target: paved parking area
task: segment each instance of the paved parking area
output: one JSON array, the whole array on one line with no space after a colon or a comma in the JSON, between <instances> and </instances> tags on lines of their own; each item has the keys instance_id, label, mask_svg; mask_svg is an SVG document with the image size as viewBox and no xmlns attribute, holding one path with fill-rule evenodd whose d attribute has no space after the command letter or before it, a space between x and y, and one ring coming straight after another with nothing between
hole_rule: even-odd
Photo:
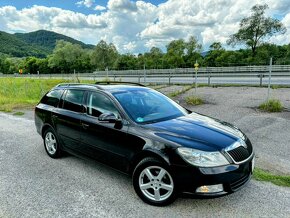
<instances>
[{"instance_id":1,"label":"paved parking area","mask_svg":"<svg viewBox=\"0 0 290 218\"><path fill-rule=\"evenodd\" d=\"M36 133L33 120L33 111L27 111L22 118L0 113L0 217L152 217L238 217L289 217L290 211L290 189L276 186L272 184L253 180L243 189L231 195L214 199L197 199L181 197L174 204L163 208L146 205L136 196L131 183L131 178L93 161L85 160L69 155L60 159L55 160L48 157L44 150L41 137ZM238 88L198 88L198 93L207 103L200 106L190 106L192 110L233 123L244 131L249 137L255 147L257 156L256 162L259 167L290 175L290 112L275 114L262 113L255 109L264 100L266 89L242 87ZM290 89L278 89L273 94L283 102L286 107L290 108ZM185 104L184 97L193 94L193 89L175 98ZM178 86L173 86L159 90L167 93L183 88Z\"/></svg>"},{"instance_id":2,"label":"paved parking area","mask_svg":"<svg viewBox=\"0 0 290 218\"><path fill-rule=\"evenodd\" d=\"M179 198L174 204L163 208L146 205L138 198L133 189L130 178L111 169L93 161L85 160L72 156L68 156L55 160L48 157L44 150L41 138L35 131L33 120L24 118L17 118L0 112L0 217L102 217L222 217L289 217L290 211L290 189L252 180L245 188L231 195L214 199L203 199Z\"/></svg>"}]
</instances>

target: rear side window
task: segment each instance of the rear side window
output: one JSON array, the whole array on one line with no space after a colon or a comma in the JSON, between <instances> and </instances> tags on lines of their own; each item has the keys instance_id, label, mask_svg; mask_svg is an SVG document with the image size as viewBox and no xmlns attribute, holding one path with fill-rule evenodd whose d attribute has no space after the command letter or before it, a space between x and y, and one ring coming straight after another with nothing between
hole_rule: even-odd
<instances>
[{"instance_id":1,"label":"rear side window","mask_svg":"<svg viewBox=\"0 0 290 218\"><path fill-rule=\"evenodd\" d=\"M84 91L80 90L67 90L64 101L63 106L63 108L71 111L78 112L82 112L82 105L84 93Z\"/></svg>"},{"instance_id":2,"label":"rear side window","mask_svg":"<svg viewBox=\"0 0 290 218\"><path fill-rule=\"evenodd\" d=\"M57 107L58 104L62 94L64 90L58 89L54 90L52 90L49 92L42 98L41 103L55 107Z\"/></svg>"}]
</instances>

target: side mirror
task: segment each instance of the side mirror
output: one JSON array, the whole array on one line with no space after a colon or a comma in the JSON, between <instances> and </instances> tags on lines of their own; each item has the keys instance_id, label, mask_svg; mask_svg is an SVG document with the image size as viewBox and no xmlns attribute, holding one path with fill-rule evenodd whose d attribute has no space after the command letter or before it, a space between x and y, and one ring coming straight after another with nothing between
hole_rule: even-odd
<instances>
[{"instance_id":1,"label":"side mirror","mask_svg":"<svg viewBox=\"0 0 290 218\"><path fill-rule=\"evenodd\" d=\"M99 121L104 122L115 123L119 120L118 119L113 113L104 113L102 114L98 117L98 118Z\"/></svg>"}]
</instances>

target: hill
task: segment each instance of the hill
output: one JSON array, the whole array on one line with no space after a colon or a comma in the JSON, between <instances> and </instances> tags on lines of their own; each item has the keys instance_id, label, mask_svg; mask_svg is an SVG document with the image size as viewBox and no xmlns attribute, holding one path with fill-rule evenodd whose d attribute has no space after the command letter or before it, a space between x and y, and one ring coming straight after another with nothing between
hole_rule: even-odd
<instances>
[{"instance_id":1,"label":"hill","mask_svg":"<svg viewBox=\"0 0 290 218\"><path fill-rule=\"evenodd\" d=\"M44 47L39 46L35 45L31 45L27 43L15 36L15 35L0 31L0 52L6 54L16 57L34 56L39 57L43 57L48 56L46 55L50 53L50 50Z\"/></svg>"},{"instance_id":2,"label":"hill","mask_svg":"<svg viewBox=\"0 0 290 218\"><path fill-rule=\"evenodd\" d=\"M0 53L7 54L14 57L22 57L33 56L43 58L52 53L55 46L57 40L64 40L71 43L80 45L84 48L91 49L95 46L87 44L64 35L49 31L40 30L35 32L25 33L19 33L11 34L1 31L0 32Z\"/></svg>"},{"instance_id":3,"label":"hill","mask_svg":"<svg viewBox=\"0 0 290 218\"><path fill-rule=\"evenodd\" d=\"M73 43L74 44L78 44L82 46L84 48L92 49L94 47L93 45L89 45L82 42L74 39L70 37L60 34L50 31L42 30L38 30L38 31L27 33L15 33L14 35L18 38L26 42L27 43L43 47L49 49L51 52L54 48L57 40L62 40Z\"/></svg>"}]
</instances>

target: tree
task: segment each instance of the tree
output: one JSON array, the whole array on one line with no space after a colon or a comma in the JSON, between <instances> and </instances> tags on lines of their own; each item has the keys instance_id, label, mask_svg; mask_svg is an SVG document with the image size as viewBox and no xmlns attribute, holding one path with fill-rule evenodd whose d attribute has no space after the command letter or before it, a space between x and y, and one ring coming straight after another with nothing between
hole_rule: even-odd
<instances>
[{"instance_id":1,"label":"tree","mask_svg":"<svg viewBox=\"0 0 290 218\"><path fill-rule=\"evenodd\" d=\"M142 64L141 69L143 69L145 63L146 70L147 69L155 69L162 68L163 57L163 53L161 49L156 47L152 47L149 52L145 53L142 58L142 56L138 56L139 63ZM143 63L141 62L142 60L143 62Z\"/></svg>"},{"instance_id":2,"label":"tree","mask_svg":"<svg viewBox=\"0 0 290 218\"><path fill-rule=\"evenodd\" d=\"M72 72L74 69L80 71L84 70L83 69L82 60L84 56L85 51L80 45L76 44L72 44L72 43L61 40L57 41L55 49L53 50L53 54L49 57L48 62L48 66L51 68L58 68L61 72L66 73Z\"/></svg>"},{"instance_id":3,"label":"tree","mask_svg":"<svg viewBox=\"0 0 290 218\"><path fill-rule=\"evenodd\" d=\"M212 43L209 47L211 51L224 51L224 49L221 44L220 42L216 42Z\"/></svg>"},{"instance_id":4,"label":"tree","mask_svg":"<svg viewBox=\"0 0 290 218\"><path fill-rule=\"evenodd\" d=\"M136 56L133 55L128 53L129 54L125 54L119 55L119 56L116 62L116 68L122 70L127 70L134 69L138 68L138 61L136 57Z\"/></svg>"},{"instance_id":5,"label":"tree","mask_svg":"<svg viewBox=\"0 0 290 218\"><path fill-rule=\"evenodd\" d=\"M194 64L197 60L200 64L202 58L200 54L200 51L202 47L202 45L198 43L198 41L194 36L190 36L189 40L185 42L185 55L184 59L187 67L193 67Z\"/></svg>"},{"instance_id":6,"label":"tree","mask_svg":"<svg viewBox=\"0 0 290 218\"><path fill-rule=\"evenodd\" d=\"M204 58L205 64L208 66L213 67L217 66L217 58L219 58L225 51L225 50L222 46L220 42L213 42L209 47L210 51L208 52Z\"/></svg>"},{"instance_id":7,"label":"tree","mask_svg":"<svg viewBox=\"0 0 290 218\"><path fill-rule=\"evenodd\" d=\"M237 44L245 44L251 48L253 58L256 54L257 46L266 39L274 35L279 34L284 34L286 31L286 29L282 23L277 19L265 16L265 10L269 8L267 4L262 5L256 4L258 5L253 6L251 10L252 12L251 16L242 19L240 23L240 28L237 33L231 35L227 43L235 46Z\"/></svg>"},{"instance_id":8,"label":"tree","mask_svg":"<svg viewBox=\"0 0 290 218\"><path fill-rule=\"evenodd\" d=\"M181 67L185 64L184 60L186 45L185 41L182 39L177 39L179 40L174 40L169 43L166 47L167 47L167 52L165 56L165 62L167 66L168 67L172 68Z\"/></svg>"},{"instance_id":9,"label":"tree","mask_svg":"<svg viewBox=\"0 0 290 218\"><path fill-rule=\"evenodd\" d=\"M96 46L91 56L91 64L95 67L100 70L104 70L107 68L113 69L111 68L113 68L118 57L118 52L116 48L113 43L108 44L103 40L101 40Z\"/></svg>"},{"instance_id":10,"label":"tree","mask_svg":"<svg viewBox=\"0 0 290 218\"><path fill-rule=\"evenodd\" d=\"M37 63L36 65L37 59L36 57L29 57L25 59L24 62L24 66L25 72L29 73L30 74L37 74L37 70L38 72L39 70Z\"/></svg>"},{"instance_id":11,"label":"tree","mask_svg":"<svg viewBox=\"0 0 290 218\"><path fill-rule=\"evenodd\" d=\"M190 36L189 40L185 43L186 53L188 56L193 55L198 52L200 52L200 50L202 47L202 45L198 43L198 41L194 36Z\"/></svg>"}]
</instances>

